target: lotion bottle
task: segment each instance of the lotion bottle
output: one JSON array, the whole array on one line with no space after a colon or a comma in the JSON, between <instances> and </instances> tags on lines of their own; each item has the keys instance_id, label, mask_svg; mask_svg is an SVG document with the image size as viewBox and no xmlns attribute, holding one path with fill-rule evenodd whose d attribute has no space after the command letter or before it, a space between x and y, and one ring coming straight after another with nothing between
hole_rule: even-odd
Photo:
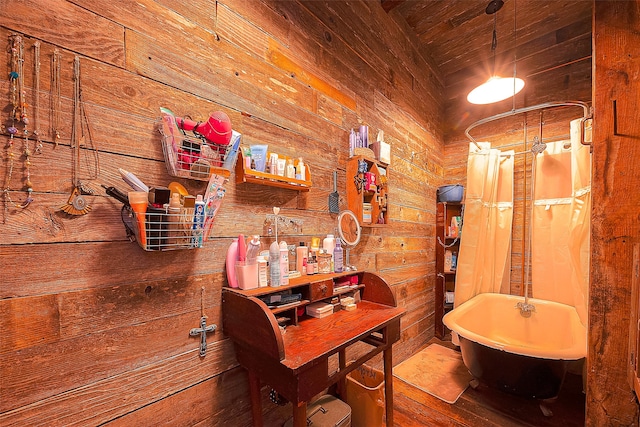
<instances>
[{"instance_id":1,"label":"lotion bottle","mask_svg":"<svg viewBox=\"0 0 640 427\"><path fill-rule=\"evenodd\" d=\"M336 238L335 241L335 246L333 254L334 262L334 272L339 273L343 271L343 251L340 238Z\"/></svg>"},{"instance_id":2,"label":"lotion bottle","mask_svg":"<svg viewBox=\"0 0 640 427\"><path fill-rule=\"evenodd\" d=\"M303 162L302 157L300 157L296 166L296 170L295 179L301 180L305 180L306 179L306 175L305 166Z\"/></svg>"},{"instance_id":3,"label":"lotion bottle","mask_svg":"<svg viewBox=\"0 0 640 427\"><path fill-rule=\"evenodd\" d=\"M274 241L270 246L269 251L269 261L270 281L269 286L274 287L279 287L281 284L281 278L280 255L280 251L278 243Z\"/></svg>"},{"instance_id":4,"label":"lotion bottle","mask_svg":"<svg viewBox=\"0 0 640 427\"><path fill-rule=\"evenodd\" d=\"M295 178L295 168L292 159L288 159L286 163L286 177L289 178Z\"/></svg>"},{"instance_id":5,"label":"lotion bottle","mask_svg":"<svg viewBox=\"0 0 640 427\"><path fill-rule=\"evenodd\" d=\"M300 272L301 275L306 275L307 273L306 267L308 260L308 248L304 242L300 242L298 247L296 249L296 270Z\"/></svg>"},{"instance_id":6,"label":"lotion bottle","mask_svg":"<svg viewBox=\"0 0 640 427\"><path fill-rule=\"evenodd\" d=\"M326 238L323 240L323 244L322 247L327 254L331 257L331 264L330 271L333 272L333 255L335 247L335 239L333 234L328 234Z\"/></svg>"},{"instance_id":7,"label":"lotion bottle","mask_svg":"<svg viewBox=\"0 0 640 427\"><path fill-rule=\"evenodd\" d=\"M289 269L288 250L288 246L285 241L281 241L279 247L280 272L280 285L288 285L289 281Z\"/></svg>"},{"instance_id":8,"label":"lotion bottle","mask_svg":"<svg viewBox=\"0 0 640 427\"><path fill-rule=\"evenodd\" d=\"M251 240L249 242L247 249L246 259L248 264L252 264L256 262L256 259L260 250L260 235L253 235Z\"/></svg>"}]
</instances>

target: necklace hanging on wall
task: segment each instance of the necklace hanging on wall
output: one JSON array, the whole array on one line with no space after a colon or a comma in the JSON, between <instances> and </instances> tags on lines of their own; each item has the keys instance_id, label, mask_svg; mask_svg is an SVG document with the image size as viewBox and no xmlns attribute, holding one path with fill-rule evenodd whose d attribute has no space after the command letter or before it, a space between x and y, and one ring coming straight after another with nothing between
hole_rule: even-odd
<instances>
[{"instance_id":1,"label":"necklace hanging on wall","mask_svg":"<svg viewBox=\"0 0 640 427\"><path fill-rule=\"evenodd\" d=\"M9 135L9 140L6 146L6 164L5 180L3 188L3 194L4 210L3 223L5 222L10 207L23 210L33 202L31 176L31 158L32 152L30 147L27 111L26 95L24 85L24 43L21 35L14 34L9 37L10 70L10 94L11 114L9 118L10 127L5 128ZM14 202L11 197L11 183L15 166L14 143L21 132L23 137L24 174L26 197L22 203ZM5 129L3 125L3 133Z\"/></svg>"},{"instance_id":2,"label":"necklace hanging on wall","mask_svg":"<svg viewBox=\"0 0 640 427\"><path fill-rule=\"evenodd\" d=\"M54 146L57 147L61 136L60 131L61 90L61 82L60 78L61 74L61 63L62 57L60 51L56 48L53 53L51 59L51 71L50 102L50 117L51 135L54 140Z\"/></svg>"},{"instance_id":3,"label":"necklace hanging on wall","mask_svg":"<svg viewBox=\"0 0 640 427\"><path fill-rule=\"evenodd\" d=\"M80 178L80 156L81 152L80 148L81 144L86 143L85 146L94 154L95 168L87 179L96 179L99 173L99 168L98 153L93 144L93 140L84 106L81 88L80 69L80 58L76 55L74 59L74 66L73 81L74 85L73 102L73 113L71 137L72 161L72 179L73 189L67 203L60 208L63 211L70 215L84 215L90 212L92 208L86 200L85 195L90 195L94 194L93 190L84 183ZM85 129L88 140L85 137Z\"/></svg>"},{"instance_id":4,"label":"necklace hanging on wall","mask_svg":"<svg viewBox=\"0 0 640 427\"><path fill-rule=\"evenodd\" d=\"M36 41L34 44L34 129L33 133L35 138L34 154L42 154L43 144L40 129L40 53L40 42Z\"/></svg>"}]
</instances>

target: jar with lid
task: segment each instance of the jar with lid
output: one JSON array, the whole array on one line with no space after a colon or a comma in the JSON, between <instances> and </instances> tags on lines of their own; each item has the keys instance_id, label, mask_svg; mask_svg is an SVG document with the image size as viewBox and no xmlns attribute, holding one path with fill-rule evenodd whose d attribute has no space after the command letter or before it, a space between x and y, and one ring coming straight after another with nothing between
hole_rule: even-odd
<instances>
[{"instance_id":1,"label":"jar with lid","mask_svg":"<svg viewBox=\"0 0 640 427\"><path fill-rule=\"evenodd\" d=\"M321 249L317 256L318 269L319 273L330 273L331 271L331 263L332 255L328 253L323 249Z\"/></svg>"}]
</instances>

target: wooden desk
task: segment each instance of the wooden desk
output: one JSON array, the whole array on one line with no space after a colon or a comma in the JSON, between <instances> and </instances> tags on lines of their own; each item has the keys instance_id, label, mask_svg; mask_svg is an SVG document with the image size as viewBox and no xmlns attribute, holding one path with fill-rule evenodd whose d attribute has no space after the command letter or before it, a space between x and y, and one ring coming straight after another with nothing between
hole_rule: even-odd
<instances>
[{"instance_id":1,"label":"wooden desk","mask_svg":"<svg viewBox=\"0 0 640 427\"><path fill-rule=\"evenodd\" d=\"M385 383L386 421L388 426L393 426L392 345L400 338L400 318L406 310L398 308L393 294L387 283L376 274L364 272L304 276L293 280L285 287L255 289L246 291L228 288L223 289L223 331L233 340L238 361L248 372L254 426L263 426L260 393L261 382L265 383L293 403L294 427L306 427L306 407L309 400L333 384L341 382L340 390L344 390L344 381L347 374L379 353L383 352ZM303 295L302 306L312 302L331 298L334 294L333 285L355 274L358 278L362 300L354 311L340 311L321 319L303 316L298 320L295 312L297 307L289 308L296 324L288 325L283 334L278 326L275 313L256 297L289 290ZM346 363L346 348L359 341L369 344L371 349L352 363ZM339 369L336 373L328 373L329 357L338 353Z\"/></svg>"}]
</instances>

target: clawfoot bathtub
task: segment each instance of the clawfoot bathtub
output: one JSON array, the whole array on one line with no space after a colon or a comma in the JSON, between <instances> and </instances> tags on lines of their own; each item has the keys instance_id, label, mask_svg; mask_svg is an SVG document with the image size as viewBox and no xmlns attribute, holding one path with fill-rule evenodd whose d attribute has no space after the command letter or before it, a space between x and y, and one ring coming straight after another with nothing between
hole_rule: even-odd
<instances>
[{"instance_id":1,"label":"clawfoot bathtub","mask_svg":"<svg viewBox=\"0 0 640 427\"><path fill-rule=\"evenodd\" d=\"M448 328L458 334L464 363L475 379L486 385L513 394L525 397L552 400L556 398L564 380L569 362L587 357L586 328L582 324L574 307L558 303L530 298L527 302L534 307L529 317L523 316L517 305L525 301L523 297L485 292L476 296L445 315L443 321Z\"/></svg>"}]
</instances>

